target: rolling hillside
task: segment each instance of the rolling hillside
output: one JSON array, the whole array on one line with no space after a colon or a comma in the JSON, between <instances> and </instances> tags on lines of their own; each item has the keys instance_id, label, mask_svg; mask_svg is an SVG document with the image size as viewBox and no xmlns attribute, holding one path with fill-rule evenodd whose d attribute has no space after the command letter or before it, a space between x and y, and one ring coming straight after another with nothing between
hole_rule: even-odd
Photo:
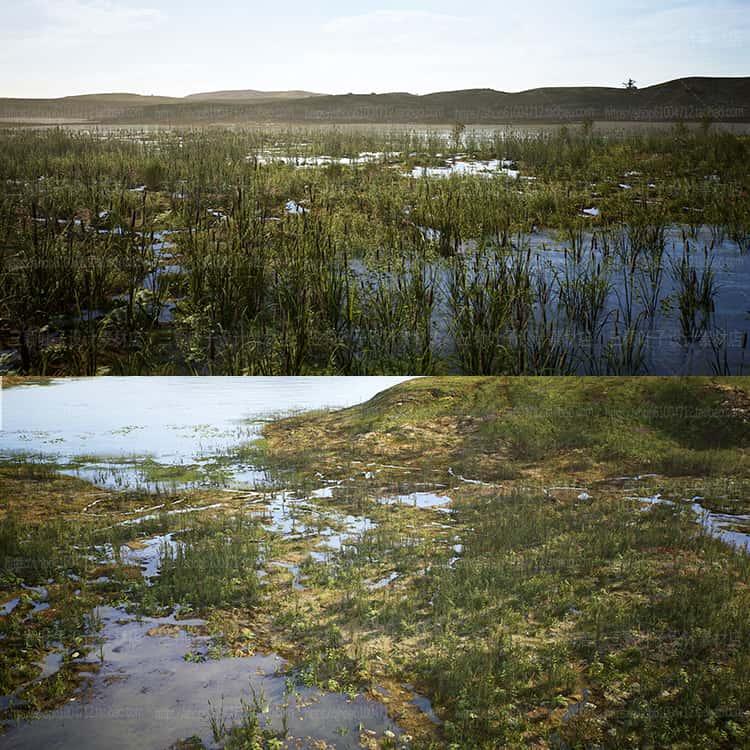
<instances>
[{"instance_id":1,"label":"rolling hillside","mask_svg":"<svg viewBox=\"0 0 750 750\"><path fill-rule=\"evenodd\" d=\"M323 94L299 90L283 91L266 91L247 89L249 90L231 90L197 93L186 96L184 99L188 101L246 101L269 100L285 100L302 99L323 96Z\"/></svg>"},{"instance_id":2,"label":"rolling hillside","mask_svg":"<svg viewBox=\"0 0 750 750\"><path fill-rule=\"evenodd\" d=\"M26 99L0 99L0 120L32 121L54 118L106 124L189 124L266 122L339 123L450 123L458 121L475 124L500 124L514 122L648 121L656 122L713 120L731 122L750 122L750 78L703 78L680 79L633 91L622 88L590 87L540 88L513 93L484 89L438 92L420 96L407 93L319 95L304 91L266 92L251 90L211 92L191 95L181 99L120 94L91 95L42 100Z\"/></svg>"}]
</instances>

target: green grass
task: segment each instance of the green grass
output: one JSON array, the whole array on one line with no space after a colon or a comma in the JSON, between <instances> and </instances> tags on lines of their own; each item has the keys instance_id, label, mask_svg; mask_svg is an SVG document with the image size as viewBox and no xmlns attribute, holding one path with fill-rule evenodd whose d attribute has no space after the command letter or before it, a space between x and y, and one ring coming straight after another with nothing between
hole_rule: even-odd
<instances>
[{"instance_id":1,"label":"green grass","mask_svg":"<svg viewBox=\"0 0 750 750\"><path fill-rule=\"evenodd\" d=\"M427 378L407 382L380 394L367 403L327 415L301 415L268 427L265 434L274 455L291 458L295 452L318 466L340 461L344 456L368 462L381 451L390 453L390 460L427 462L442 474L451 466L455 471L487 481L512 477L538 467L544 475L566 470L593 477L656 473L672 476L748 476L747 448L750 441L747 378Z\"/></svg>"},{"instance_id":2,"label":"green grass","mask_svg":"<svg viewBox=\"0 0 750 750\"><path fill-rule=\"evenodd\" d=\"M444 722L438 746L455 748L576 747L744 747L749 738L750 672L747 658L750 557L701 532L690 510L678 501L701 493L709 506L722 508L722 496L735 498L728 512L746 511L748 416L736 407L746 402L748 381L696 379L437 379L401 383L364 404L336 414L290 418L265 430L270 459L288 460L283 445L315 442L296 464L316 472L329 454L336 461L325 469L350 477L356 468L407 464L413 471L407 475L381 470L375 483L345 484L332 502L351 512L366 513L378 522L323 571L305 567L316 593L288 606L278 624L303 644L304 677L323 684L357 674L360 681L407 680L428 697ZM445 481L445 465L481 451L489 455L502 452L519 473L498 487L449 482L454 511L436 530L429 511L378 507L372 502L388 479ZM620 490L616 483L597 480L647 468L663 475ZM585 485L594 498L578 501L542 492L540 485ZM644 510L631 495L658 491L679 504ZM364 585L392 571L400 573L394 584L376 592ZM478 472L471 477L493 481L486 464L466 459ZM569 469L571 454L580 465Z\"/></svg>"},{"instance_id":3,"label":"green grass","mask_svg":"<svg viewBox=\"0 0 750 750\"><path fill-rule=\"evenodd\" d=\"M259 592L256 565L263 534L257 524L238 516L232 519L202 520L195 528L187 529L179 535L177 549L164 546L160 558L160 573L151 593L161 604L170 605L176 602L194 609L204 611L212 607L240 606L250 608L258 602Z\"/></svg>"},{"instance_id":4,"label":"green grass","mask_svg":"<svg viewBox=\"0 0 750 750\"><path fill-rule=\"evenodd\" d=\"M435 634L428 653L416 657L425 682L451 719L447 737L469 747L523 746L532 728L522 717L534 706L554 712L557 697L577 694L586 686L596 707L558 729L572 746L619 747L647 736L658 747L678 747L691 743L718 746L727 739L744 737L742 714L750 690L743 653L749 633L742 613L748 604L742 585L748 570L747 561L728 555L713 542L697 540L690 524L677 522L666 513L635 515L632 503L606 503L592 509L551 507L538 496L511 496L498 503L460 506L461 521L473 527L464 540L464 555L454 568L441 566L423 582L424 596L432 599L432 614L426 619ZM695 570L677 572L655 549L666 548L686 562L694 554L701 562ZM730 714L713 722L710 708L719 706ZM726 557L728 569L711 562ZM685 708L683 722L673 723ZM741 721L733 731L732 716Z\"/></svg>"}]
</instances>

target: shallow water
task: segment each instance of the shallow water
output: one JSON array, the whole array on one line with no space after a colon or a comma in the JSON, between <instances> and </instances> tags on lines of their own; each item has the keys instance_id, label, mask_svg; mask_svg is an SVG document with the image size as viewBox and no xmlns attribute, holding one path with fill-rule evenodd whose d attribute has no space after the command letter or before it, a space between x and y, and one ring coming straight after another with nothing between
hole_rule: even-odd
<instances>
[{"instance_id":1,"label":"shallow water","mask_svg":"<svg viewBox=\"0 0 750 750\"><path fill-rule=\"evenodd\" d=\"M285 713L290 736L288 747L312 747L312 740L322 740L342 749L359 748L360 727L382 734L386 729L398 734L397 726L389 719L383 705L358 695L353 701L339 693L325 693L309 688L298 689L296 695L287 695L283 660L274 654L237 658L223 658L196 662L183 659L186 653L200 653L207 646L207 637L188 634L184 627L204 624L202 620L175 621L174 617L136 619L119 608L101 607L103 663L86 688L62 708L11 729L2 739L3 748L111 749L139 747L166 748L179 739L197 734L209 748L215 746L210 730L209 705L222 709L228 727L241 721L241 699L252 703L252 690L270 706L261 722L279 730ZM303 741L298 745L292 737Z\"/></svg>"},{"instance_id":2,"label":"shallow water","mask_svg":"<svg viewBox=\"0 0 750 750\"><path fill-rule=\"evenodd\" d=\"M436 714L433 708L430 700L427 697L416 694L411 702L421 710L429 719L433 723L440 726L443 722Z\"/></svg>"},{"instance_id":3,"label":"shallow water","mask_svg":"<svg viewBox=\"0 0 750 750\"><path fill-rule=\"evenodd\" d=\"M161 561L164 554L168 549L172 554L176 554L180 544L174 539L175 533L168 533L163 535L158 535L141 541L142 546L133 549L127 545L122 545L120 549L120 558L125 565L137 566L141 568L142 574L147 581L159 575Z\"/></svg>"},{"instance_id":4,"label":"shallow water","mask_svg":"<svg viewBox=\"0 0 750 750\"><path fill-rule=\"evenodd\" d=\"M289 539L307 536L320 536L316 551L310 553L311 558L319 562L325 561L334 553L340 552L350 542L360 539L365 532L375 529L377 524L365 516L357 516L341 513L330 508L325 508L311 504L308 500L295 497L293 493L285 491L275 494L259 514L264 527L269 531ZM324 492L326 488L309 493L310 498L331 497ZM257 511L252 512L258 516Z\"/></svg>"},{"instance_id":5,"label":"shallow water","mask_svg":"<svg viewBox=\"0 0 750 750\"><path fill-rule=\"evenodd\" d=\"M750 553L750 515L736 515L713 512L702 505L699 501L704 499L695 497L688 503L695 516L696 523L700 524L707 533L728 545L744 551ZM640 502L650 505L662 505L678 507L675 503L658 495L638 498Z\"/></svg>"},{"instance_id":6,"label":"shallow water","mask_svg":"<svg viewBox=\"0 0 750 750\"><path fill-rule=\"evenodd\" d=\"M380 504L393 505L401 505L424 509L436 509L445 512L452 512L451 508L447 507L451 502L451 498L430 492L413 492L413 493L384 497L379 499Z\"/></svg>"},{"instance_id":7,"label":"shallow water","mask_svg":"<svg viewBox=\"0 0 750 750\"><path fill-rule=\"evenodd\" d=\"M16 597L8 601L0 606L0 615L5 616L11 614L20 603L20 598Z\"/></svg>"},{"instance_id":8,"label":"shallow water","mask_svg":"<svg viewBox=\"0 0 750 750\"><path fill-rule=\"evenodd\" d=\"M539 231L513 239L528 256L531 279L543 279L551 289L551 298L547 308L547 318L556 322L565 348L574 355L575 374L641 374L668 375L745 374L750 372L750 353L745 336L750 334L750 253L744 252L730 239L716 240L707 226L699 228L694 236L688 236L690 262L699 275L710 262L715 281L714 310L706 332L690 343L683 338L677 299L678 286L671 271L683 258L685 227L671 226L665 230L665 248L655 313L651 322L643 317L635 340L642 346L642 357L636 367L622 371L616 355L627 327L624 322L629 299L633 300L630 313L635 321L645 312L644 300L651 296L650 276L643 257L635 272L623 268L621 261L611 254L606 264L600 241L592 245L592 231L583 232L581 262L576 262L570 250L570 243L551 232ZM559 287L565 275L579 282L598 267L605 269L601 277L607 292L600 318L601 326L593 343L590 335L572 322L568 325L559 295ZM450 272L444 261L427 264L426 276L432 280L435 299L431 318L434 350L440 357L451 357L455 352L453 321L449 298ZM364 287L395 286L397 274L372 269L359 259L351 259L350 269ZM459 250L470 264L476 241L467 239ZM438 242L440 232L432 227L419 227L425 238ZM608 343L612 344L612 365L607 363ZM495 258L486 257L491 267ZM534 312L541 313L537 302Z\"/></svg>"},{"instance_id":9,"label":"shallow water","mask_svg":"<svg viewBox=\"0 0 750 750\"><path fill-rule=\"evenodd\" d=\"M446 162L444 166L430 167L417 166L407 175L413 178L445 178L455 175L468 175L491 176L503 174L513 179L518 178L520 174L519 170L513 168L513 162L506 160L491 160L487 161L467 160L455 160Z\"/></svg>"},{"instance_id":10,"label":"shallow water","mask_svg":"<svg viewBox=\"0 0 750 750\"><path fill-rule=\"evenodd\" d=\"M278 730L285 724L290 732L285 747L318 747L317 740L342 749L360 747L360 733L368 729L381 737L385 731L401 734L382 704L360 695L352 699L343 694L298 687L290 696L284 662L274 654L235 658L208 659L209 638L187 632L185 628L203 621L176 622L174 617L136 619L121 608L101 607L101 670L88 676L84 688L63 707L12 728L2 741L9 748L44 747L71 748L167 747L180 738L197 735L210 747L215 746L210 732L209 705L222 706L227 727L242 722L242 702L259 695L268 708L260 721ZM266 381L262 379L188 380L152 379L162 398L152 398L149 389L133 390L133 379L57 381L48 386L24 386L4 392L14 397L3 436L3 450L18 444L62 456L96 464L97 459L84 457L105 445L115 468L118 460L141 460L132 454L139 448L162 461L186 462L254 437L265 420L281 411L357 403L403 378L345 379L305 378ZM326 492L297 493L276 491L248 497L248 509L262 512L262 522L268 530L291 539L296 535L317 535L320 560L337 555L347 542L374 526L368 518L344 514L313 499L324 499ZM121 545L118 556L124 563L139 566L147 584L159 573L160 554L166 545L174 549L181 544L173 532L140 539L138 545ZM195 513L195 507L171 507L166 500L160 506L143 508L121 523L135 528L158 513ZM270 560L265 566L287 568L293 590L304 590L304 579L297 564ZM40 666L48 676L59 668L64 654L53 651ZM97 557L114 560L112 548L97 548ZM99 661L99 651L96 647L82 662ZM40 588L32 593L45 600L47 593ZM221 503L200 508L209 512Z\"/></svg>"},{"instance_id":11,"label":"shallow water","mask_svg":"<svg viewBox=\"0 0 750 750\"><path fill-rule=\"evenodd\" d=\"M0 460L31 457L65 466L66 470L103 486L154 488L158 486L179 486L210 481L210 470L217 468L213 462L247 442L256 439L263 424L275 416L312 409L339 408L363 402L379 392L407 379L396 377L348 378L344 377L234 378L195 377L107 378L54 379L49 385L26 385L2 390L2 429L0 433ZM263 471L237 460L223 470L226 482L251 485L264 482ZM159 467L181 467L194 471L191 479L177 477L174 481L151 479L151 468L142 461L148 457Z\"/></svg>"}]
</instances>

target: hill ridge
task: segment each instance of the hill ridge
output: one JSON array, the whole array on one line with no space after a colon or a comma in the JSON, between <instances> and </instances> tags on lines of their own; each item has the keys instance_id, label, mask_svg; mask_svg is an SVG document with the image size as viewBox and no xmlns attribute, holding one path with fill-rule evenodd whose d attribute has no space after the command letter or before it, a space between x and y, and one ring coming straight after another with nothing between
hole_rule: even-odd
<instances>
[{"instance_id":1,"label":"hill ridge","mask_svg":"<svg viewBox=\"0 0 750 750\"><path fill-rule=\"evenodd\" d=\"M0 99L0 119L69 118L88 122L180 124L262 122L419 123L447 123L459 121L475 124L521 122L638 121L750 121L750 77L721 77L691 76L636 89L594 86L541 87L517 92L508 92L487 88L464 89L418 94L404 92L374 93L320 94L299 90L265 92L253 89L197 93L181 98L136 95L124 93L81 95L56 99Z\"/></svg>"}]
</instances>

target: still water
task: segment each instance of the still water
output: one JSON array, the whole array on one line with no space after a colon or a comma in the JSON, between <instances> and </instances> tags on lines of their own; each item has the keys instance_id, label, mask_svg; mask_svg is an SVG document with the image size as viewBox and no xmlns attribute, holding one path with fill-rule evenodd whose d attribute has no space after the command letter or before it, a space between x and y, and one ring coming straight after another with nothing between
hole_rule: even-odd
<instances>
[{"instance_id":1,"label":"still water","mask_svg":"<svg viewBox=\"0 0 750 750\"><path fill-rule=\"evenodd\" d=\"M29 384L3 390L0 438L0 460L32 460L53 464L62 472L80 476L101 485L127 488L154 489L158 484L201 485L220 482L251 485L263 479L262 472L240 460L231 461L232 451L257 438L264 423L277 416L318 409L341 408L360 403L407 378L397 377L332 377L246 378L176 377L108 378L55 379L47 384ZM164 479L164 468L182 467L185 471Z\"/></svg>"}]
</instances>

